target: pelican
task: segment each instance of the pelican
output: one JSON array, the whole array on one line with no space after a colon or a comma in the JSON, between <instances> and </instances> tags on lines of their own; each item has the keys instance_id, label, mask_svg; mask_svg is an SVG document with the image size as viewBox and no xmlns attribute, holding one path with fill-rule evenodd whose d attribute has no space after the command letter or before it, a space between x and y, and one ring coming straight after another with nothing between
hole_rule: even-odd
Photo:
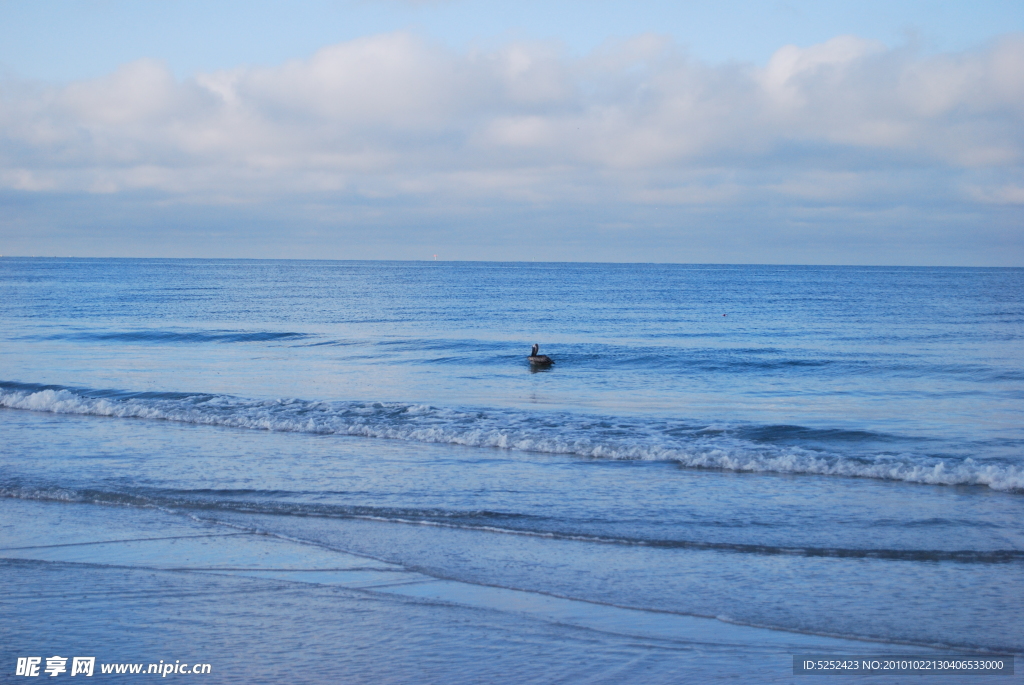
<instances>
[{"instance_id":1,"label":"pelican","mask_svg":"<svg viewBox=\"0 0 1024 685\"><path fill-rule=\"evenodd\" d=\"M536 366L549 366L554 363L552 359L546 355L539 355L539 344L534 344L530 355L528 358L529 364Z\"/></svg>"}]
</instances>

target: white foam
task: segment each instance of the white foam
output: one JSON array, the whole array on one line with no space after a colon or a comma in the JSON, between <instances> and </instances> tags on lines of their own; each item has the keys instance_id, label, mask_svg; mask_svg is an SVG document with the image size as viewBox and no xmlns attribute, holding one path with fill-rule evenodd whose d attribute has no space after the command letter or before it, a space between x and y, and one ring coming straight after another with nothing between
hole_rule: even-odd
<instances>
[{"instance_id":1,"label":"white foam","mask_svg":"<svg viewBox=\"0 0 1024 685\"><path fill-rule=\"evenodd\" d=\"M111 399L91 397L64 389L0 389L0 407L57 413L148 419L273 431L348 435L429 443L439 443L605 459L673 461L692 468L740 471L860 477L939 485L983 485L1001 491L1024 491L1024 468L1014 465L985 463L972 460L945 460L909 455L852 458L793 446L766 445L720 435L697 432L692 437L674 438L637 428L636 435L608 434L588 423L574 419L556 427L539 425L528 414L511 412L464 412L421 405L370 403L310 402L299 400L246 400L226 396L177 399Z\"/></svg>"}]
</instances>

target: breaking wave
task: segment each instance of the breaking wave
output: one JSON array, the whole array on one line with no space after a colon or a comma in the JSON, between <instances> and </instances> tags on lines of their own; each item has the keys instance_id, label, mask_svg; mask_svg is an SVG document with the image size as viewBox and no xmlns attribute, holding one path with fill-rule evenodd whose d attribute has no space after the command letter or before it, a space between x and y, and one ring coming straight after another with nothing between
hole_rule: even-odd
<instances>
[{"instance_id":1,"label":"breaking wave","mask_svg":"<svg viewBox=\"0 0 1024 685\"><path fill-rule=\"evenodd\" d=\"M691 468L752 472L858 477L940 485L983 485L996 490L1024 492L1024 468L1011 464L880 451L846 455L837 449L852 442L884 442L891 436L777 426L728 428L668 421L583 417L566 413L532 413L516 410L460 410L405 403L314 401L295 399L254 400L224 395L173 393L134 393L69 388L61 386L0 382L0 407L56 413L172 421L193 424L274 431L342 435L481 447L599 459L669 461ZM814 447L795 443L805 436Z\"/></svg>"}]
</instances>

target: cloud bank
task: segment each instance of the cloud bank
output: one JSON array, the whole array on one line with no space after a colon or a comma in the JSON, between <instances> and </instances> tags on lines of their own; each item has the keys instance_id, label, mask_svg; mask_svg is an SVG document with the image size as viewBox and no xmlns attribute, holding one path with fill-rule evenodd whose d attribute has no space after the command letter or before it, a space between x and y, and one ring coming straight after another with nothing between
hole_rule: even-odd
<instances>
[{"instance_id":1,"label":"cloud bank","mask_svg":"<svg viewBox=\"0 0 1024 685\"><path fill-rule=\"evenodd\" d=\"M929 241L929 229L944 244L981 240L988 250L1021 263L1024 202L1024 35L1009 35L971 52L923 57L912 48L891 49L850 35L806 48L785 45L764 66L700 63L667 39L647 34L573 59L550 43L509 44L497 51L456 53L405 32L369 37L324 48L307 60L210 72L177 81L161 62L133 61L104 78L56 87L10 79L0 82L0 192L25 204L47 197L134 207L120 219L128 225L146 208L181 207L245 241L245 229L230 227L232 212L288 214L337 238L353 227L385 228L382 240L414 239L423 226L435 226L429 240L487 243L485 223L497 213L549 217L548 237L576 245L609 235L610 245L627 234L658 249L678 238L782 247L810 236L842 253L843 245L902 244L910 251ZM8 239L69 218L26 210L0 228Z\"/></svg>"}]
</instances>

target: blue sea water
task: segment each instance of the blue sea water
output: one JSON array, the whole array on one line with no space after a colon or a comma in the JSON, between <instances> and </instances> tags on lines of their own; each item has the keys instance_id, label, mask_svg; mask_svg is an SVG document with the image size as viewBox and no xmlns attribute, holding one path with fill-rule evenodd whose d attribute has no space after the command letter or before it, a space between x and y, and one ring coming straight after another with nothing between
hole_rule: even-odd
<instances>
[{"instance_id":1,"label":"blue sea water","mask_svg":"<svg viewBox=\"0 0 1024 685\"><path fill-rule=\"evenodd\" d=\"M681 673L783 682L787 672L764 673L759 634L859 641L864 653L1021 653L1024 643L1024 269L896 268L503 263L13 259L0 259L0 548L0 576L18 600L2 605L18 654L45 638L108 650L153 647L121 624L175 609L180 596L210 596L199 624L180 623L174 638L244 679L285 663L271 645L312 629L293 649L306 657L336 648L352 682L677 682ZM334 549L452 584L441 599L330 593L331 584L262 584L243 591L225 579L94 559L78 562L23 551L35 546L185 535L191 527L259 533L307 549ZM529 620L494 595L467 615L460 600L475 588L568 600L614 612L615 630L595 630L566 620ZM716 624L763 629L736 644L670 633L644 637L638 617L703 617ZM32 616L68 605L40 589L43 579L87 593L105 623L38 626ZM525 359L533 342L556 361L550 368L532 368ZM346 630L316 617L339 611L363 617ZM94 601L109 586L133 602ZM224 631L247 634L243 649L222 640ZM235 595L262 598L247 615ZM332 682L307 672L295 682Z\"/></svg>"}]
</instances>

